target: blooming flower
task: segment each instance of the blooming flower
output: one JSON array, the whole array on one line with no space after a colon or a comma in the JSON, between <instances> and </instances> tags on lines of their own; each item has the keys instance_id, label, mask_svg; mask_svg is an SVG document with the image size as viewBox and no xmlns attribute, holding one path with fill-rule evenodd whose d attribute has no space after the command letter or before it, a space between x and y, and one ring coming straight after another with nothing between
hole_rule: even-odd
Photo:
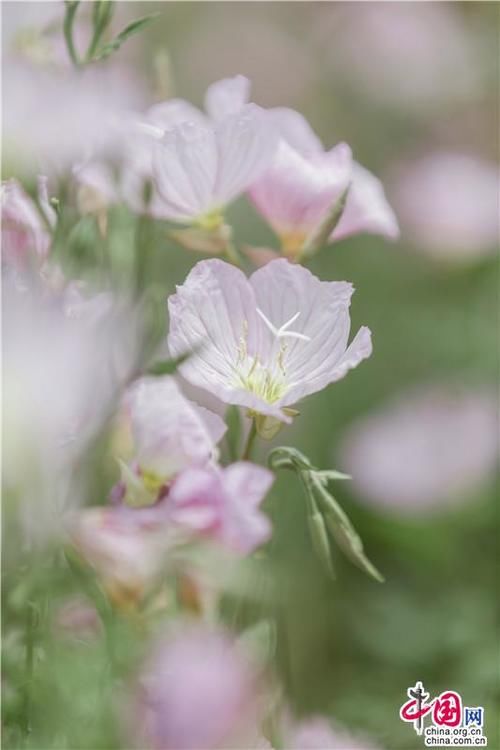
<instances>
[{"instance_id":1,"label":"blooming flower","mask_svg":"<svg viewBox=\"0 0 500 750\"><path fill-rule=\"evenodd\" d=\"M197 221L209 225L218 217L226 205L243 193L269 166L276 147L276 137L267 114L254 104L248 104L238 111L208 126L203 126L191 120L185 122L166 133L156 147L154 158L154 181L162 202L164 215L174 220L185 222Z\"/></svg>"},{"instance_id":2,"label":"blooming flower","mask_svg":"<svg viewBox=\"0 0 500 750\"><path fill-rule=\"evenodd\" d=\"M133 703L134 731L141 748L147 746L159 750L217 750L221 748L249 748L248 740L255 736L255 727L261 711L259 697L259 672L244 651L223 631L215 631L192 625L167 636L155 645L149 659L143 667Z\"/></svg>"},{"instance_id":3,"label":"blooming flower","mask_svg":"<svg viewBox=\"0 0 500 750\"><path fill-rule=\"evenodd\" d=\"M247 79L238 76L217 82L207 89L206 100L207 115L183 99L171 99L151 107L130 137L131 148L127 149L122 189L126 199L135 210L147 210L156 216L186 223L194 222L212 228L221 222L220 216L225 206L245 191L270 163L277 143L277 137L271 122L264 110L253 104L240 103L248 84ZM143 205L144 184L151 183L152 193L148 206Z\"/></svg>"},{"instance_id":4,"label":"blooming flower","mask_svg":"<svg viewBox=\"0 0 500 750\"><path fill-rule=\"evenodd\" d=\"M495 250L498 243L498 168L495 164L471 155L452 152L434 152L412 164L403 165L396 176L391 190L407 234L420 249L438 259L457 260L483 256Z\"/></svg>"},{"instance_id":5,"label":"blooming flower","mask_svg":"<svg viewBox=\"0 0 500 750\"><path fill-rule=\"evenodd\" d=\"M446 386L434 385L405 394L385 408L355 423L345 435L341 448L344 468L353 475L353 482L361 500L398 513L410 513L429 512L461 497L494 472L498 459L498 442L495 397L487 391L455 391Z\"/></svg>"},{"instance_id":6,"label":"blooming flower","mask_svg":"<svg viewBox=\"0 0 500 750\"><path fill-rule=\"evenodd\" d=\"M4 264L17 270L26 270L32 261L40 262L45 259L48 253L50 244L50 235L40 213L32 200L16 180L10 179L2 184L1 190L2 244L2 259Z\"/></svg>"},{"instance_id":7,"label":"blooming flower","mask_svg":"<svg viewBox=\"0 0 500 750\"><path fill-rule=\"evenodd\" d=\"M198 262L185 281L169 299L170 325L168 344L173 356L192 351L192 355L180 366L181 373L189 382L211 392L224 402L246 407L250 412L276 418L281 421L291 421L286 409L302 398L341 378L371 353L370 331L364 327L360 329L351 344L347 347L350 325L349 306L353 288L348 282L321 282L306 269L282 259L275 260L258 270L248 280L238 268L217 259Z\"/></svg>"},{"instance_id":8,"label":"blooming flower","mask_svg":"<svg viewBox=\"0 0 500 750\"><path fill-rule=\"evenodd\" d=\"M219 416L187 400L182 394L174 378L167 376L160 378L143 378L132 386L125 399L130 416L135 452L135 457L142 481L152 490L157 490L184 469L190 466L205 466L216 454L216 445L221 439L226 429L224 422Z\"/></svg>"},{"instance_id":9,"label":"blooming flower","mask_svg":"<svg viewBox=\"0 0 500 750\"><path fill-rule=\"evenodd\" d=\"M329 239L335 241L359 232L378 234L395 239L399 233L397 221L385 197L381 183L373 174L353 161L350 148L343 142L325 153L320 141L300 114L285 108L270 110L274 122L281 135L281 142L276 156L270 168L252 185L249 194L256 207L280 237L284 251L293 256L299 254L306 240L319 226L349 186L345 208Z\"/></svg>"}]
</instances>

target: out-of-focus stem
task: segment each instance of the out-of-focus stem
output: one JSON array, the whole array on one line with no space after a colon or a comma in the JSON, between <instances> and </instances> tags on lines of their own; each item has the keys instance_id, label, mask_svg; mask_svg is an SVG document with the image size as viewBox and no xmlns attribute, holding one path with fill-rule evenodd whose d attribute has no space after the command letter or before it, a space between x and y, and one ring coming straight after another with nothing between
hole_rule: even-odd
<instances>
[{"instance_id":1,"label":"out-of-focus stem","mask_svg":"<svg viewBox=\"0 0 500 750\"><path fill-rule=\"evenodd\" d=\"M32 603L28 601L26 613L26 623L25 646L26 650L25 661L25 681L24 704L24 727L27 734L31 733L31 715L33 683L34 651L34 647L35 625L36 615L34 607Z\"/></svg>"},{"instance_id":2,"label":"out-of-focus stem","mask_svg":"<svg viewBox=\"0 0 500 750\"><path fill-rule=\"evenodd\" d=\"M79 0L72 0L65 3L66 8L63 26L64 35L69 56L73 64L77 68L81 67L81 63L75 48L73 38L73 26L76 14L79 4Z\"/></svg>"}]
</instances>

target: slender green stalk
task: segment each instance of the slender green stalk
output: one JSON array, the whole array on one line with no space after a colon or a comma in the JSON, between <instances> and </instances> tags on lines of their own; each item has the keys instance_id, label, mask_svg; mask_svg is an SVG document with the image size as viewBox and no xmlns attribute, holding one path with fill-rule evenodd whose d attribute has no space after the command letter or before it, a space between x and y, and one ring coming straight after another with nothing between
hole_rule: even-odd
<instances>
[{"instance_id":1,"label":"slender green stalk","mask_svg":"<svg viewBox=\"0 0 500 750\"><path fill-rule=\"evenodd\" d=\"M251 457L252 451L257 433L255 419L253 419L244 450L242 456L242 460L249 460Z\"/></svg>"}]
</instances>

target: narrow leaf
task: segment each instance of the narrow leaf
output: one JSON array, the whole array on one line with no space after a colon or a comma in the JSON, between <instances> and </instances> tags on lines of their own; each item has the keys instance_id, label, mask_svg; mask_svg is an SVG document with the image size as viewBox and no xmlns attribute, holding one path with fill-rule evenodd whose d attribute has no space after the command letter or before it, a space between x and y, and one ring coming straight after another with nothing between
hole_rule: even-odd
<instances>
[{"instance_id":1,"label":"narrow leaf","mask_svg":"<svg viewBox=\"0 0 500 750\"><path fill-rule=\"evenodd\" d=\"M141 31L150 23L160 15L158 12L135 20L129 24L110 42L102 47L101 49L94 58L94 60L101 60L108 57L120 48L127 39Z\"/></svg>"}]
</instances>

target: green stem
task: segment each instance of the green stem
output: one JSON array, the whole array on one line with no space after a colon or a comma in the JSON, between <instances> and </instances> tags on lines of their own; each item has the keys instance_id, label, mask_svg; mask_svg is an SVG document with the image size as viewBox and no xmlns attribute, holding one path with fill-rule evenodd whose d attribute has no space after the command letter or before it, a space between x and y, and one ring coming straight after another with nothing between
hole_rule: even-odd
<instances>
[{"instance_id":1,"label":"green stem","mask_svg":"<svg viewBox=\"0 0 500 750\"><path fill-rule=\"evenodd\" d=\"M66 2L66 8L63 29L68 53L73 64L77 68L81 67L81 63L75 48L73 38L73 26L79 3L79 0L73 0L70 2Z\"/></svg>"},{"instance_id":2,"label":"green stem","mask_svg":"<svg viewBox=\"0 0 500 750\"><path fill-rule=\"evenodd\" d=\"M244 450L242 455L241 460L249 460L251 456L252 451L257 433L255 419L252 419L251 427L249 432Z\"/></svg>"},{"instance_id":3,"label":"green stem","mask_svg":"<svg viewBox=\"0 0 500 750\"><path fill-rule=\"evenodd\" d=\"M26 640L25 644L26 648L25 663L25 682L24 705L24 727L26 734L30 734L31 730L31 718L33 682L34 654L34 643L36 614L34 605L28 601L26 613Z\"/></svg>"}]
</instances>

